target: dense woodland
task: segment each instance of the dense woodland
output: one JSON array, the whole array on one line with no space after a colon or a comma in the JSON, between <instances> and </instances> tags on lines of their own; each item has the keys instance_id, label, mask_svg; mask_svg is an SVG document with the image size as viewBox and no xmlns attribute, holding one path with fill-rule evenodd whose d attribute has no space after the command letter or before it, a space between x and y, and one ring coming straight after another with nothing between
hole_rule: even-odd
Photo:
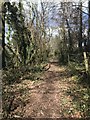
<instances>
[{"instance_id":1,"label":"dense woodland","mask_svg":"<svg viewBox=\"0 0 90 120\"><path fill-rule=\"evenodd\" d=\"M22 2L11 2L13 3L8 2L2 3L2 49L3 47L2 54L2 71L3 75L2 84L3 82L2 105L3 110L2 114L4 118L23 117L66 117L64 118L72 117L79 118L90 117L90 1L88 1L87 6L84 6L84 2L41 2L40 3L34 2L29 2L22 0ZM49 94L46 90L48 85L48 92L51 87L49 85L53 86L57 89L62 92L59 86L67 87L66 94L72 100L72 104L72 108L64 107L68 105L67 97L65 99L63 98L64 101L61 104L63 108L60 114L56 112L49 115L45 110L49 108L47 107L44 109L42 104L42 111L40 114L41 108L38 107L37 112L34 107L33 113L25 115L26 106L30 104L27 99L30 99L30 95L28 98L27 96L32 93L32 84L35 85L39 84L40 92L44 91L42 88L42 84L47 85L45 88L45 96ZM55 78L54 74L58 76L56 81L53 79ZM26 88L24 90L23 81L26 85ZM51 106L50 111L52 108L56 110L55 106ZM42 79L43 75L49 76ZM61 97L56 99L62 100ZM38 91L39 88L35 89ZM56 70L58 72L53 72ZM29 89L27 88L29 84ZM56 102L57 107L58 102ZM51 80L51 83L48 82ZM33 100L34 102L35 95ZM37 103L34 104L37 106ZM53 85L53 81L55 82ZM59 84L56 82L60 82ZM58 84L58 86L54 85ZM40 93L36 94L39 95ZM24 111L20 110L23 109ZM53 93L54 95L54 90Z\"/></svg>"}]
</instances>

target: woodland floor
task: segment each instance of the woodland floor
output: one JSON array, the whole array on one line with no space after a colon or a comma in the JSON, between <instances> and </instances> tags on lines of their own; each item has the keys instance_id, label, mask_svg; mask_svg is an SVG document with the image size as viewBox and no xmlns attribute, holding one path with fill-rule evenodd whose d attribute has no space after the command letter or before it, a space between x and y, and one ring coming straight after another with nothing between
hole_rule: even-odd
<instances>
[{"instance_id":1,"label":"woodland floor","mask_svg":"<svg viewBox=\"0 0 90 120\"><path fill-rule=\"evenodd\" d=\"M55 118L66 117L64 118L73 117L78 118L85 117L87 112L90 112L88 111L81 111L82 107L84 107L84 103L86 104L84 100L83 90L84 91L88 90L85 87L81 85L77 85L76 81L75 80L75 76L71 74L68 68L64 66L60 66L56 63L50 63L50 69L39 74L39 76L38 80L34 81L28 80L22 80L22 82L16 84L11 86L12 91L14 92L15 96L12 107L12 111L11 112L12 116L17 117L27 117L46 118ZM89 108L88 110L90 110Z\"/></svg>"}]
</instances>

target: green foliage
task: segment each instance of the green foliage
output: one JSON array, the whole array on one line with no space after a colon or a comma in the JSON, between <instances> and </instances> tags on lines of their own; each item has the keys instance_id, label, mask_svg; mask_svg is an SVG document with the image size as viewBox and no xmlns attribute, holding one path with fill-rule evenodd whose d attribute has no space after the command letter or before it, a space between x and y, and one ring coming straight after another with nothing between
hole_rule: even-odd
<instances>
[{"instance_id":1,"label":"green foliage","mask_svg":"<svg viewBox=\"0 0 90 120\"><path fill-rule=\"evenodd\" d=\"M7 42L5 47L6 57L5 55L6 59L6 67L10 66L10 65L14 67L18 67L22 65L31 64L35 64L42 63L42 62L47 60L49 53L49 48L47 48L45 42L41 41L43 43L39 43L38 45L38 38L39 40L38 36L36 39L34 31L37 28L33 28L33 33L32 31L31 33L32 29L31 31L32 28L30 28L26 27L26 23L24 14L23 13L24 10L23 5L22 3L17 4L8 2L6 4L5 2L6 14L6 22L8 25L8 32L6 34ZM34 13L36 9L36 8L32 8L33 10ZM31 18L30 21L31 23L32 19L34 20L36 18ZM43 45L42 47L40 46L41 44ZM32 23L33 25L35 24L33 23ZM33 5L32 7L34 7ZM33 17L35 17L34 15ZM37 27L36 25L35 27ZM38 32L37 30L36 32Z\"/></svg>"},{"instance_id":2,"label":"green foliage","mask_svg":"<svg viewBox=\"0 0 90 120\"><path fill-rule=\"evenodd\" d=\"M60 48L60 50L55 51L55 53L54 54L57 59L58 59L60 65L61 64L66 65L68 62L68 51L66 49Z\"/></svg>"},{"instance_id":3,"label":"green foliage","mask_svg":"<svg viewBox=\"0 0 90 120\"><path fill-rule=\"evenodd\" d=\"M70 71L73 74L77 76L77 79L76 79L78 83L80 83L80 84L87 84L87 85L90 85L90 72L88 72L88 74L86 73L85 65L84 65L84 60L82 61L82 57L80 57L80 54L79 55L77 54L77 56L75 56L76 59L73 59L73 56L71 57L71 60L70 63L68 64L69 69L71 69L71 71ZM82 61L82 62L81 61Z\"/></svg>"},{"instance_id":4,"label":"green foliage","mask_svg":"<svg viewBox=\"0 0 90 120\"><path fill-rule=\"evenodd\" d=\"M65 50L61 50L59 56L58 60L59 58L59 63L62 64L67 64L68 62L68 52Z\"/></svg>"}]
</instances>

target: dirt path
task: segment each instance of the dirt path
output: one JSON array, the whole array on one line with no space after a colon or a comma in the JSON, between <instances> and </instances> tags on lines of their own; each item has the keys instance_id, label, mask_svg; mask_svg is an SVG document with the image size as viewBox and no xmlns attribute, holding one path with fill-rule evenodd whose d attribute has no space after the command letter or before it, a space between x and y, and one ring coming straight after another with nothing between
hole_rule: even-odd
<instances>
[{"instance_id":1,"label":"dirt path","mask_svg":"<svg viewBox=\"0 0 90 120\"><path fill-rule=\"evenodd\" d=\"M32 117L42 118L51 117L80 117L80 112L75 109L75 105L73 104L72 97L68 94L69 90L70 87L75 86L72 82L73 78L74 77L70 75L69 70L66 70L68 69L64 67L60 67L55 63L50 63L51 68L47 71L46 71L41 75L39 80L35 81L24 80L21 84L17 84L17 86L16 86L20 93L16 93L20 95L14 100L15 105L17 103L18 103L17 107L12 114L14 116Z\"/></svg>"}]
</instances>

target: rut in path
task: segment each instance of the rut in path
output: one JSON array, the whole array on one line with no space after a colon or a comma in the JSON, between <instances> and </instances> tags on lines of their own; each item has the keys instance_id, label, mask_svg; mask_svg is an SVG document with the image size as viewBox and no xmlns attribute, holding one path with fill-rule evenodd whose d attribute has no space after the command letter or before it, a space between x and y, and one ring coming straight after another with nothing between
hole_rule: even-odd
<instances>
[{"instance_id":1,"label":"rut in path","mask_svg":"<svg viewBox=\"0 0 90 120\"><path fill-rule=\"evenodd\" d=\"M40 118L45 117L43 118L50 117L70 117L70 114L68 113L73 107L72 100L70 96L68 95L67 94L68 89L73 85L71 81L72 81L72 77L69 72L69 70L65 67L61 67L56 63L50 63L50 67L51 66L49 70L44 72L44 73L37 82L33 82L33 81L26 80L22 82L24 94L23 93L23 98L26 104L23 108L23 117L36 117ZM19 106L14 112L14 114L18 114L21 110L22 112L22 107ZM77 117L74 115L77 114L77 111L76 111L73 116Z\"/></svg>"}]
</instances>

